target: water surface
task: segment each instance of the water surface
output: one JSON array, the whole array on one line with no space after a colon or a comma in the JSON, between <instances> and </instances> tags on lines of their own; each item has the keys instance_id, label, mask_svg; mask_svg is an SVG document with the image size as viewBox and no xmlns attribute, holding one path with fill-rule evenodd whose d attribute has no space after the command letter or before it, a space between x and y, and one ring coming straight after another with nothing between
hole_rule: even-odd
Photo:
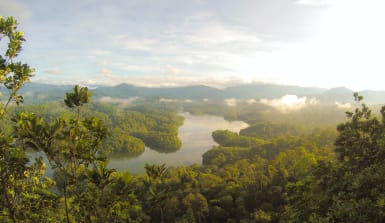
<instances>
[{"instance_id":1,"label":"water surface","mask_svg":"<svg viewBox=\"0 0 385 223\"><path fill-rule=\"evenodd\" d=\"M160 153L150 149L146 148L143 154L135 158L115 157L110 158L109 165L110 168L114 168L120 171L127 170L133 173L139 173L144 172L144 167L145 163L154 164L161 164L165 163L167 166L190 165L195 163L200 164L202 163L202 154L216 145L211 136L212 132L219 129L226 129L234 132L238 132L242 129L248 126L245 122L239 121L226 121L223 117L208 115L204 115L198 116L187 113L180 113L185 118L184 123L179 129L178 133L182 143L181 149L174 153Z\"/></svg>"}]
</instances>

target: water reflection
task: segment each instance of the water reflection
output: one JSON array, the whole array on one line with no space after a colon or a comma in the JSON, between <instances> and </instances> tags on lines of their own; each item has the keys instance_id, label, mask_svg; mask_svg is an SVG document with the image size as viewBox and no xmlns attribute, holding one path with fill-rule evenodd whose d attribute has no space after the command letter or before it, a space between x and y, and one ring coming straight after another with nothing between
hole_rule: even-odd
<instances>
[{"instance_id":1,"label":"water reflection","mask_svg":"<svg viewBox=\"0 0 385 223\"><path fill-rule=\"evenodd\" d=\"M127 170L133 173L137 173L144 172L144 163L155 164L160 164L164 163L168 166L187 165L196 163L201 164L202 160L202 154L211 148L216 143L212 140L211 133L218 129L227 129L231 131L238 132L242 129L247 127L246 123L239 121L234 121L230 122L223 119L223 117L207 115L197 116L186 113L180 114L185 117L184 124L179 129L179 136L182 142L182 147L177 152L165 154L156 152L156 151L146 148L144 153L138 157L134 158L118 157L110 158L109 167L122 171L123 170Z\"/></svg>"}]
</instances>

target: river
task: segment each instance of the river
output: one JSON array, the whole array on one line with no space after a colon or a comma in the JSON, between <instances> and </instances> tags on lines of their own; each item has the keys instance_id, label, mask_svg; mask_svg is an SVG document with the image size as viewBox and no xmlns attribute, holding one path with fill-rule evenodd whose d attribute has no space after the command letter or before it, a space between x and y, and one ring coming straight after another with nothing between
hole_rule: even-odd
<instances>
[{"instance_id":1,"label":"river","mask_svg":"<svg viewBox=\"0 0 385 223\"><path fill-rule=\"evenodd\" d=\"M226 121L223 117L208 115L192 115L188 113L180 113L185 119L183 125L179 128L178 133L182 143L181 149L174 153L168 153L166 154L157 152L148 148L145 149L144 153L139 156L134 158L116 157L110 158L108 167L121 171L127 170L133 173L140 173L144 172L144 167L145 163L154 164L166 164L167 166L190 165L195 163L200 164L202 163L202 154L216 145L211 136L212 132L219 129L226 129L234 132L238 132L242 129L248 126L245 122L239 121Z\"/></svg>"},{"instance_id":2,"label":"river","mask_svg":"<svg viewBox=\"0 0 385 223\"><path fill-rule=\"evenodd\" d=\"M212 132L219 129L226 129L234 132L238 132L242 129L248 127L247 123L240 121L226 121L223 117L208 115L192 115L188 113L180 113L185 119L183 125L179 128L178 133L182 143L181 149L174 153L160 153L145 147L144 153L137 157L131 158L122 156L120 157L110 157L108 165L109 168L113 168L119 171L128 171L132 173L144 173L144 166L146 163L153 164L165 164L168 166L173 166L197 164L202 164L202 154L211 149L213 145L217 145L211 136ZM29 153L29 155L32 159L43 154L39 152L40 153ZM46 173L49 177L53 174L52 169L47 168ZM48 162L45 157L46 164Z\"/></svg>"}]
</instances>

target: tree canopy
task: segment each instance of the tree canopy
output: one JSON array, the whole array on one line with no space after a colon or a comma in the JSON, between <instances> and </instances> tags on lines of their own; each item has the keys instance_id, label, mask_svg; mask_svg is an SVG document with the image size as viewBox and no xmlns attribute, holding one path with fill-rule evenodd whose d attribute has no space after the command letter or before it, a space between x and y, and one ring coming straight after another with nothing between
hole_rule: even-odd
<instances>
[{"instance_id":1,"label":"tree canopy","mask_svg":"<svg viewBox=\"0 0 385 223\"><path fill-rule=\"evenodd\" d=\"M250 121L251 126L237 133L226 130L217 130L212 133L213 139L219 144L203 154L203 165L169 167L163 164L145 164L145 174L134 175L108 168L108 153L112 150L116 152L129 152L134 156L142 153L145 145L161 152L174 152L181 146L177 131L184 120L171 108L151 106L146 104L123 110L91 102L92 94L87 87L75 86L71 92L66 93L64 101L55 104L26 106L21 109L11 109L13 105L17 106L23 102L23 97L17 92L32 77L33 69L26 64L16 61L25 40L14 19L0 17L0 41L7 41L7 48L0 56L0 85L1 90L0 121L0 159L0 222L84 222L88 223L117 222L315 222L385 222L385 162L385 105L377 116L363 103L361 95L353 94L358 107L352 112L346 112L347 120L337 126L337 131L317 126L313 129L300 127L291 123L279 124L257 117L263 112L252 114L250 110L240 116ZM230 112L233 118L239 114L234 107ZM49 178L45 172L49 168L55 173ZM29 155L32 150L36 156L33 160Z\"/></svg>"}]
</instances>

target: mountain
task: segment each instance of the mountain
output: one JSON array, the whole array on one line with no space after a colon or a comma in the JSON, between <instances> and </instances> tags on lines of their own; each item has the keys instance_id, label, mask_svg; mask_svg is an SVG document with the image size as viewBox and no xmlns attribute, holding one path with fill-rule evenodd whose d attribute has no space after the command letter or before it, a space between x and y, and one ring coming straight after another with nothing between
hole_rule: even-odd
<instances>
[{"instance_id":1,"label":"mountain","mask_svg":"<svg viewBox=\"0 0 385 223\"><path fill-rule=\"evenodd\" d=\"M71 85L55 85L51 84L31 83L27 83L20 89L19 94L23 96L26 103L43 103L47 101L62 100L64 100L64 97L65 93L70 91L74 87Z\"/></svg>"},{"instance_id":2,"label":"mountain","mask_svg":"<svg viewBox=\"0 0 385 223\"><path fill-rule=\"evenodd\" d=\"M347 88L341 87L329 89L324 88L281 85L257 83L245 84L233 86L222 89L201 85L174 87L161 87L153 88L136 86L128 84L122 84L114 86L105 86L89 87L93 94L93 98L97 100L103 97L108 97L121 99L125 99L133 97L150 98L159 98L201 100L205 99L218 100L222 100L230 98L241 99L257 99L267 98L265 99L279 98L285 95L296 95L299 97L315 98L323 102L353 102L353 91ZM68 85L56 85L36 83L29 83L22 87L20 92L24 97L26 103L42 103L48 101L63 100L65 93L71 91L74 86ZM364 101L369 104L377 104L385 102L385 91L368 91L359 92L359 94L364 96Z\"/></svg>"},{"instance_id":3,"label":"mountain","mask_svg":"<svg viewBox=\"0 0 385 223\"><path fill-rule=\"evenodd\" d=\"M232 97L240 99L248 99L252 98L257 99L265 98L269 99L281 97L285 95L292 95L314 97L326 91L327 89L312 87L307 87L291 86L271 84L253 83L255 84L246 84L235 86L229 87L223 90L228 99Z\"/></svg>"},{"instance_id":4,"label":"mountain","mask_svg":"<svg viewBox=\"0 0 385 223\"><path fill-rule=\"evenodd\" d=\"M328 89L293 86L288 86L269 84L258 84L247 84L234 86L223 89L219 89L202 85L188 86L180 87L158 88L139 87L126 84L122 84L115 86L108 86L100 87L95 90L95 96L105 96L123 98L136 96L141 97L161 97L177 99L205 99L205 98L221 100L228 98L244 99L248 99L252 98L256 99L267 98L274 98L281 97L288 94L291 94L299 96L317 96Z\"/></svg>"},{"instance_id":5,"label":"mountain","mask_svg":"<svg viewBox=\"0 0 385 223\"><path fill-rule=\"evenodd\" d=\"M385 102L385 91L376 91L367 90L359 92L364 98L365 103L366 101L371 103L374 104L384 104Z\"/></svg>"},{"instance_id":6,"label":"mountain","mask_svg":"<svg viewBox=\"0 0 385 223\"><path fill-rule=\"evenodd\" d=\"M125 84L118 84L120 85L112 86L100 86L93 90L94 94L94 97L101 97L106 96L116 98L126 98L130 97L139 96L140 90L141 92L141 87L137 87L133 85Z\"/></svg>"},{"instance_id":7,"label":"mountain","mask_svg":"<svg viewBox=\"0 0 385 223\"><path fill-rule=\"evenodd\" d=\"M325 102L331 101L335 101L347 103L345 102L352 102L354 92L351 90L347 88L343 87L336 87L338 88L333 88L326 91L319 95L320 96L316 97L322 101L327 101ZM366 102L366 97L365 100Z\"/></svg>"},{"instance_id":8,"label":"mountain","mask_svg":"<svg viewBox=\"0 0 385 223\"><path fill-rule=\"evenodd\" d=\"M94 92L95 97L100 97L104 96L121 98L138 97L160 97L178 99L202 99L206 98L219 99L223 99L223 94L222 90L206 86L200 85L194 86L176 87L162 88L158 88L140 87L132 85L125 84L121 84L116 86L104 86L96 88Z\"/></svg>"}]
</instances>

